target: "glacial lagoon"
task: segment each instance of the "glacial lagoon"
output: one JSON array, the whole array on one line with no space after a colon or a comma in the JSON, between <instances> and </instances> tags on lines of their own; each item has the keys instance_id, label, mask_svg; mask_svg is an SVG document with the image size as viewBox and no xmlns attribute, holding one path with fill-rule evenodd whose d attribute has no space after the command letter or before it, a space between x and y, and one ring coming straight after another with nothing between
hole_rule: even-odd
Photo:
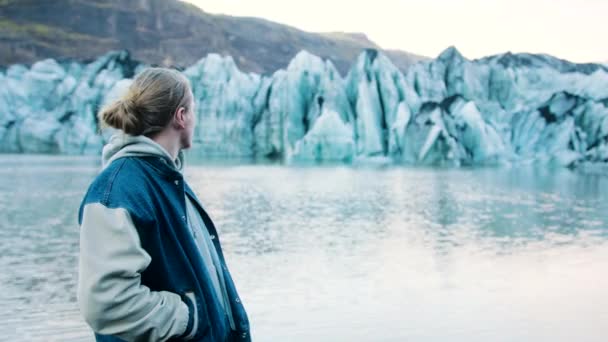
<instances>
[{"instance_id":1,"label":"glacial lagoon","mask_svg":"<svg viewBox=\"0 0 608 342\"><path fill-rule=\"evenodd\" d=\"M584 174L570 170L526 167L462 169L444 169L389 167L245 165L230 163L188 164L185 176L216 222L229 266L250 316L253 338L260 341L606 341L608 332L608 176ZM0 166L0 336L9 340L48 341L92 341L91 334L79 315L76 302L78 247L77 209L84 192L100 167L97 158L24 155L1 155Z\"/></svg>"}]
</instances>

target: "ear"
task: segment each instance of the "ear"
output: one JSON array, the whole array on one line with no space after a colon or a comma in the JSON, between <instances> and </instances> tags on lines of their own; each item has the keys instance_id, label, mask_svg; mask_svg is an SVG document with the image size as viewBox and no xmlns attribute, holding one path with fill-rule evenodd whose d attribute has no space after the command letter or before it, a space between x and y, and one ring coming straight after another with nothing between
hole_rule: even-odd
<instances>
[{"instance_id":1,"label":"ear","mask_svg":"<svg viewBox=\"0 0 608 342\"><path fill-rule=\"evenodd\" d=\"M185 129L186 125L186 108L179 106L175 112L174 117L174 122L175 128L180 129Z\"/></svg>"}]
</instances>

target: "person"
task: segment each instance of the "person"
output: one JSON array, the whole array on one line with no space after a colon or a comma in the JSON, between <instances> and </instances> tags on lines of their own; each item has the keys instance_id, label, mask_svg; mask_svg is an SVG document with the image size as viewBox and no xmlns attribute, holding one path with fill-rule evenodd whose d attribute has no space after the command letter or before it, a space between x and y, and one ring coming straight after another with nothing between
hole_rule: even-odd
<instances>
[{"instance_id":1,"label":"person","mask_svg":"<svg viewBox=\"0 0 608 342\"><path fill-rule=\"evenodd\" d=\"M188 79L175 70L150 67L136 76L123 98L103 108L98 115L100 123L118 129L102 150L102 170L91 183L79 208L80 242L79 269L77 297L80 310L85 320L93 330L97 341L251 341L247 315L225 261L216 229L211 219L182 175L183 151L191 146L196 122L193 95Z\"/></svg>"}]
</instances>

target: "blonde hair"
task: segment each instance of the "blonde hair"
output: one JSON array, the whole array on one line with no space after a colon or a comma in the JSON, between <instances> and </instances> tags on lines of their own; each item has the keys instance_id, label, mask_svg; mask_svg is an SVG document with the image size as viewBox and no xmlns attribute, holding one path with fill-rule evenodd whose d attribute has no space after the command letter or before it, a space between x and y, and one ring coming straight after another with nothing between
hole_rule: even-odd
<instances>
[{"instance_id":1,"label":"blonde hair","mask_svg":"<svg viewBox=\"0 0 608 342\"><path fill-rule=\"evenodd\" d=\"M97 114L101 127L108 126L121 130L130 135L144 135L149 136L161 131L169 125L176 110L181 107L189 109L191 98L190 84L187 78L175 70L163 68L149 68L135 77L126 94L120 99L106 106Z\"/></svg>"}]
</instances>

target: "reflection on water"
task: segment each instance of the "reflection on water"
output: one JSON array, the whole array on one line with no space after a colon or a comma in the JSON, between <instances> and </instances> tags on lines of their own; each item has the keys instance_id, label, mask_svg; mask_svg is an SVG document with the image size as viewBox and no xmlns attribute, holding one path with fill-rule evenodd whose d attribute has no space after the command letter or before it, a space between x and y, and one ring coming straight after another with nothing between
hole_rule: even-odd
<instances>
[{"instance_id":1,"label":"reflection on water","mask_svg":"<svg viewBox=\"0 0 608 342\"><path fill-rule=\"evenodd\" d=\"M260 341L603 341L608 337L608 280L604 273L608 266L608 177L585 176L566 170L447 170L379 168L190 165L185 175L217 223L229 263L250 315L254 337ZM0 209L5 218L0 224L0 317L11 317L10 323L0 323L0 334L29 331L52 331L63 338L88 336L74 303L78 246L76 210L87 185L99 169L95 160L79 158L9 156L0 158ZM45 340L34 332L30 340Z\"/></svg>"}]
</instances>

